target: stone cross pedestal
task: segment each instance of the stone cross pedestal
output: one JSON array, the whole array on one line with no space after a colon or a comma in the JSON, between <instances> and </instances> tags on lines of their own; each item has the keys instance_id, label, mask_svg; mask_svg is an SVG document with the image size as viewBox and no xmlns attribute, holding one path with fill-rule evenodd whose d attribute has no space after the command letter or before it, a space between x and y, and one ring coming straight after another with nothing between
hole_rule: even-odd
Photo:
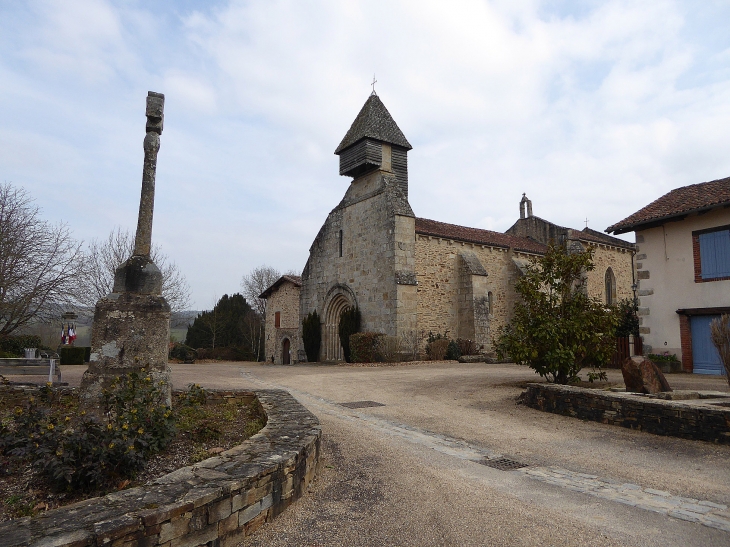
<instances>
[{"instance_id":1,"label":"stone cross pedestal","mask_svg":"<svg viewBox=\"0 0 730 547\"><path fill-rule=\"evenodd\" d=\"M81 386L82 401L88 406L96 401L104 387L116 377L132 371L146 370L155 382L165 381L165 403L169 405L171 401L170 369L167 362L169 338L170 307L162 295L162 274L150 258L156 166L164 117L164 94L148 92L146 111L147 121L144 148L145 153L142 186L134 254L116 270L112 293L101 299L96 304L92 335L90 364L82 379Z\"/></svg>"}]
</instances>

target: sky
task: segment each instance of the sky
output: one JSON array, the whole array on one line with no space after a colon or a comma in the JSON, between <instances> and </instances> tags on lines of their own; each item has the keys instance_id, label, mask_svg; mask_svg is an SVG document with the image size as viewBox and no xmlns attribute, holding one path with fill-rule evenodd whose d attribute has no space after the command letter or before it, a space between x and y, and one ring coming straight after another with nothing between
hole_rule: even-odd
<instances>
[{"instance_id":1,"label":"sky","mask_svg":"<svg viewBox=\"0 0 730 547\"><path fill-rule=\"evenodd\" d=\"M674 188L730 176L730 0L676 1L402 0L100 1L0 1L0 180L22 187L34 197L46 220L67 223L77 239L105 238L116 226L135 231L139 201L143 155L145 98L149 90L165 93L165 123L158 160L153 240L176 263L191 285L193 309L210 309L217 297L239 291L242 276L261 264L301 272L310 246L330 210L339 203L351 179L339 176L334 151L372 90L371 83L414 149L409 152L409 200L416 216L503 232L517 220L523 191L532 200L534 214L562 226L603 230Z\"/></svg>"}]
</instances>

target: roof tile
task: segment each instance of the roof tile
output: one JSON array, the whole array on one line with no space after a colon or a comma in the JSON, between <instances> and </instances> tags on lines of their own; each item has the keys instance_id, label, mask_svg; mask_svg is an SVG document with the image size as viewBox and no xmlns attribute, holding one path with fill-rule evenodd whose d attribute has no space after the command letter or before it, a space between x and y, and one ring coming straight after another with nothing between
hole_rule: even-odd
<instances>
[{"instance_id":1,"label":"roof tile","mask_svg":"<svg viewBox=\"0 0 730 547\"><path fill-rule=\"evenodd\" d=\"M730 177L687 186L673 190L621 221L607 228L605 232L618 234L629 232L642 225L651 223L697 211L723 205L730 204Z\"/></svg>"},{"instance_id":2,"label":"roof tile","mask_svg":"<svg viewBox=\"0 0 730 547\"><path fill-rule=\"evenodd\" d=\"M528 238L513 236L498 232L455 225L422 218L416 218L415 229L416 233L479 244L512 249L531 253L542 254L547 250L547 246Z\"/></svg>"}]
</instances>

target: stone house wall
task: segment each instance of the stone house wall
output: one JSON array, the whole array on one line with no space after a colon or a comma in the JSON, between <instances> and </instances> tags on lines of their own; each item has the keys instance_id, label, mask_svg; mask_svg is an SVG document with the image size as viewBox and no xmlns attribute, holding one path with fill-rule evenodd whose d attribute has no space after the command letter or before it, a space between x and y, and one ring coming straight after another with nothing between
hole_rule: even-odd
<instances>
[{"instance_id":1,"label":"stone house wall","mask_svg":"<svg viewBox=\"0 0 730 547\"><path fill-rule=\"evenodd\" d=\"M265 330L265 359L270 362L273 355L274 364L283 364L283 343L286 338L290 340L291 364L298 362L298 350L300 346L299 329L300 324L299 311L300 287L286 280L270 294L267 299ZM275 322L277 311L280 315L280 324L277 328Z\"/></svg>"},{"instance_id":2,"label":"stone house wall","mask_svg":"<svg viewBox=\"0 0 730 547\"><path fill-rule=\"evenodd\" d=\"M640 332L644 340L645 353L652 351L673 353L682 361L686 371L692 372L691 332L687 315L678 315L678 309L730 307L730 280L719 280L708 282L696 282L693 232L730 224L730 208L720 208L701 214L693 214L680 221L668 222L663 225L642 230L636 232L637 249L636 264L639 304Z\"/></svg>"}]
</instances>

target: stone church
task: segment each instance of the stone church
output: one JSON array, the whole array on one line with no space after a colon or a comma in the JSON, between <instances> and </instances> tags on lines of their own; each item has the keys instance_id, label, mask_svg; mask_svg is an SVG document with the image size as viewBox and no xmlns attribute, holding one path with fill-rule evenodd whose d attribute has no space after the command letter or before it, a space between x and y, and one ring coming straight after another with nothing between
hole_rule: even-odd
<instances>
[{"instance_id":1,"label":"stone church","mask_svg":"<svg viewBox=\"0 0 730 547\"><path fill-rule=\"evenodd\" d=\"M520 218L504 233L455 225L417 217L409 204L408 152L412 147L378 96L372 93L334 153L339 156L340 175L353 177L343 198L329 214L313 242L301 278L285 275L261 296L267 298L266 331L266 356L278 364L306 360L301 339L302 319L316 309L322 321L321 361L344 359L337 330L341 311L356 305L362 313L362 331L373 331L395 336L408 343L419 340L423 348L428 332L472 340L485 352L492 351L492 339L510 319L516 296L513 284L528 262L544 253L550 240L577 250L593 246L596 269L587 275L588 294L609 303L632 296L634 244L586 228L580 231L555 225L532 214L532 203L524 194L519 204Z\"/></svg>"}]
</instances>

